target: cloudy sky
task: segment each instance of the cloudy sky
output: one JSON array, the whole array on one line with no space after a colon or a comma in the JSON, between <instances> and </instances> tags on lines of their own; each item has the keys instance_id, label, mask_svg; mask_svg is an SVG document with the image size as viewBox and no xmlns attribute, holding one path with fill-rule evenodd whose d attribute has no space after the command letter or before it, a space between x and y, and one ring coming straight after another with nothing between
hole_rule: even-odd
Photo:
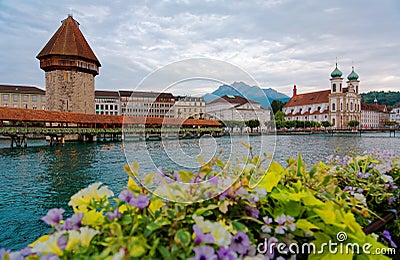
<instances>
[{"instance_id":1,"label":"cloudy sky","mask_svg":"<svg viewBox=\"0 0 400 260\"><path fill-rule=\"evenodd\" d=\"M190 58L207 58L220 60L242 69L254 78L263 89L271 87L291 96L293 83L297 85L299 93L329 88L330 72L334 69L336 56L344 76L350 74L352 63L360 76L362 92L373 90L400 90L400 1L392 0L350 1L346 0L332 1L306 0L204 1L173 0L169 1L52 1L48 0L34 1L0 0L0 83L34 85L44 88L44 73L39 67L39 62L35 57L59 27L61 22L70 12L80 24L80 28L102 65L100 75L96 77L96 89L134 89L147 75L171 63ZM219 85L210 81L204 89L195 88L196 83L186 85L186 94L211 91ZM217 66L212 70L217 71L224 69ZM233 80L243 80L238 76Z\"/></svg>"}]
</instances>

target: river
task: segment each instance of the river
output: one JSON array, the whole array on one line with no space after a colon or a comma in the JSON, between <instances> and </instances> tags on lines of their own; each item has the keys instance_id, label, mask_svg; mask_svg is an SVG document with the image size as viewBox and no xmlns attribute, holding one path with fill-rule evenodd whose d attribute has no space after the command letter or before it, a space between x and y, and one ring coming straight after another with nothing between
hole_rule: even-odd
<instances>
[{"instance_id":1,"label":"river","mask_svg":"<svg viewBox=\"0 0 400 260\"><path fill-rule=\"evenodd\" d=\"M44 140L30 140L28 148L9 149L9 140L0 138L0 248L21 249L51 229L40 220L50 208L61 207L67 210L65 215L72 214L67 204L71 195L94 182L102 182L110 187L116 195L125 187L128 178L122 167L127 164L124 148L128 150L127 157L130 161L137 160L144 170L154 171L154 166L148 164L149 157L157 166L162 163L172 170L183 166L190 169L196 156L189 156L182 162L178 151L191 155L201 154L207 159L218 149L228 150L229 154L236 153L240 155L247 150L240 142L250 142L256 150L260 148L260 140L264 141L264 146L260 149L269 153L273 152L274 136L260 136L247 139L243 137L208 139L192 139L180 141L181 150L173 146L179 143L165 146L159 141L150 142L145 145L138 143L68 143L63 146L50 147ZM342 155L352 152L358 152L369 151L373 149L393 150L400 156L400 137L389 137L389 133L358 136L298 135L277 136L274 159L284 165L287 158L294 157L301 153L305 162L309 165L316 163L320 160L325 161L329 155L338 154ZM216 149L206 149L217 143ZM167 147L167 152L162 151L161 147ZM172 162L168 162L168 158L172 158ZM207 148L202 150L202 145Z\"/></svg>"}]
</instances>

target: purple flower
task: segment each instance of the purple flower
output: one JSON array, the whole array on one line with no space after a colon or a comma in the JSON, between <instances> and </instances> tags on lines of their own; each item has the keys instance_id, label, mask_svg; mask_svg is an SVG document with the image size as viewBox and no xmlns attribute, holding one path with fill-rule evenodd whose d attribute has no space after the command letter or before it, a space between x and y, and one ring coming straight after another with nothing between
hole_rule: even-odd
<instances>
[{"instance_id":1,"label":"purple flower","mask_svg":"<svg viewBox=\"0 0 400 260\"><path fill-rule=\"evenodd\" d=\"M136 207L141 210L145 209L149 204L149 200L148 196L140 194L138 197L134 198L132 198L129 202L129 204Z\"/></svg>"},{"instance_id":2,"label":"purple flower","mask_svg":"<svg viewBox=\"0 0 400 260\"><path fill-rule=\"evenodd\" d=\"M210 183L216 186L218 186L218 176L214 176L210 178L209 181Z\"/></svg>"},{"instance_id":3,"label":"purple flower","mask_svg":"<svg viewBox=\"0 0 400 260\"><path fill-rule=\"evenodd\" d=\"M383 238L388 242L389 242L391 247L393 248L397 248L397 246L392 239L391 236L390 232L388 230L384 230L382 234Z\"/></svg>"},{"instance_id":4,"label":"purple flower","mask_svg":"<svg viewBox=\"0 0 400 260\"><path fill-rule=\"evenodd\" d=\"M296 224L294 224L295 219L292 217L288 215L287 217L286 224L289 228L291 231L295 231L296 229Z\"/></svg>"},{"instance_id":5,"label":"purple flower","mask_svg":"<svg viewBox=\"0 0 400 260\"><path fill-rule=\"evenodd\" d=\"M357 178L362 178L363 177L363 173L362 172L358 172L356 175Z\"/></svg>"},{"instance_id":6,"label":"purple flower","mask_svg":"<svg viewBox=\"0 0 400 260\"><path fill-rule=\"evenodd\" d=\"M368 178L372 177L372 174L368 173L367 172L364 176L364 179L368 179Z\"/></svg>"},{"instance_id":7,"label":"purple flower","mask_svg":"<svg viewBox=\"0 0 400 260\"><path fill-rule=\"evenodd\" d=\"M81 226L81 222L83 218L84 214L82 213L75 213L75 214L70 217L71 218L66 219L64 223L62 224L61 228L64 230L79 230L79 229Z\"/></svg>"},{"instance_id":8,"label":"purple flower","mask_svg":"<svg viewBox=\"0 0 400 260\"><path fill-rule=\"evenodd\" d=\"M259 213L260 211L255 208L248 205L245 205L245 210L247 215L253 218L258 219L259 215Z\"/></svg>"},{"instance_id":9,"label":"purple flower","mask_svg":"<svg viewBox=\"0 0 400 260\"><path fill-rule=\"evenodd\" d=\"M58 260L60 259L58 255L53 254L50 254L46 255L42 255L40 258L40 260Z\"/></svg>"},{"instance_id":10,"label":"purple flower","mask_svg":"<svg viewBox=\"0 0 400 260\"><path fill-rule=\"evenodd\" d=\"M115 212L107 212L106 214L109 221L111 221L115 219L120 217L121 215L121 211L120 213L117 207L114 211Z\"/></svg>"},{"instance_id":11,"label":"purple flower","mask_svg":"<svg viewBox=\"0 0 400 260\"><path fill-rule=\"evenodd\" d=\"M242 231L238 231L238 234L232 238L231 245L230 243L230 248L236 252L242 255L246 254L250 246L250 240L248 236L243 232Z\"/></svg>"},{"instance_id":12,"label":"purple flower","mask_svg":"<svg viewBox=\"0 0 400 260\"><path fill-rule=\"evenodd\" d=\"M194 242L196 245L201 243L203 242L207 243L211 243L214 242L214 239L212 235L210 234L204 234L201 229L197 225L193 225L193 229L195 233L195 237L196 235Z\"/></svg>"},{"instance_id":13,"label":"purple flower","mask_svg":"<svg viewBox=\"0 0 400 260\"><path fill-rule=\"evenodd\" d=\"M67 244L67 239L65 235L61 235L58 240L57 243L58 247L62 250L64 250Z\"/></svg>"},{"instance_id":14,"label":"purple flower","mask_svg":"<svg viewBox=\"0 0 400 260\"><path fill-rule=\"evenodd\" d=\"M41 219L46 223L49 225L54 226L58 224L63 218L62 214L65 212L64 209L60 209L54 208L52 209L51 209L47 212L46 216L42 217Z\"/></svg>"},{"instance_id":15,"label":"purple flower","mask_svg":"<svg viewBox=\"0 0 400 260\"><path fill-rule=\"evenodd\" d=\"M390 198L387 200L389 205L392 204L392 203L397 201L397 199L393 197L391 198Z\"/></svg>"},{"instance_id":16,"label":"purple flower","mask_svg":"<svg viewBox=\"0 0 400 260\"><path fill-rule=\"evenodd\" d=\"M271 231L271 226L270 226L273 221L272 218L266 217L263 218L263 219L266 224L266 225L263 226L262 225L261 230L266 233L270 233Z\"/></svg>"},{"instance_id":17,"label":"purple flower","mask_svg":"<svg viewBox=\"0 0 400 260\"><path fill-rule=\"evenodd\" d=\"M128 203L130 203L131 200L134 196L133 192L132 192L129 190L124 190L119 194L118 198L119 200L124 201Z\"/></svg>"},{"instance_id":18,"label":"purple flower","mask_svg":"<svg viewBox=\"0 0 400 260\"><path fill-rule=\"evenodd\" d=\"M217 253L218 256L220 260L236 260L237 258L237 254L230 248L226 248L223 246L221 246Z\"/></svg>"},{"instance_id":19,"label":"purple flower","mask_svg":"<svg viewBox=\"0 0 400 260\"><path fill-rule=\"evenodd\" d=\"M217 256L213 247L204 245L202 245L194 248L195 256L191 259L194 260L217 260Z\"/></svg>"},{"instance_id":20,"label":"purple flower","mask_svg":"<svg viewBox=\"0 0 400 260\"><path fill-rule=\"evenodd\" d=\"M285 234L285 230L287 230L287 227L285 226L284 225L286 221L286 216L282 214L282 215L276 218L275 217L275 222L279 224L278 227L275 228L275 233L278 234Z\"/></svg>"}]
</instances>

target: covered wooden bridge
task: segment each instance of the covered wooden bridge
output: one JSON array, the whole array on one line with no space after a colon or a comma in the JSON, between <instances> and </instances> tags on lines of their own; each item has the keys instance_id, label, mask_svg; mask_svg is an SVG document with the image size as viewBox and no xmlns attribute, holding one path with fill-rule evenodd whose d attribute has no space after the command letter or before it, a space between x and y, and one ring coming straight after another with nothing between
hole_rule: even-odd
<instances>
[{"instance_id":1,"label":"covered wooden bridge","mask_svg":"<svg viewBox=\"0 0 400 260\"><path fill-rule=\"evenodd\" d=\"M27 142L28 138L48 137L51 145L68 140L95 141L98 138L110 138L113 140L121 140L123 135L136 136L143 138L157 137L161 138L162 134L177 133L175 137L184 136L198 136L205 133L216 135L221 133L222 125L217 121L211 120L168 118L142 117L129 117L114 115L106 115L86 114L55 111L0 107L0 135L10 137L11 139L11 147L15 146L27 146Z\"/></svg>"}]
</instances>

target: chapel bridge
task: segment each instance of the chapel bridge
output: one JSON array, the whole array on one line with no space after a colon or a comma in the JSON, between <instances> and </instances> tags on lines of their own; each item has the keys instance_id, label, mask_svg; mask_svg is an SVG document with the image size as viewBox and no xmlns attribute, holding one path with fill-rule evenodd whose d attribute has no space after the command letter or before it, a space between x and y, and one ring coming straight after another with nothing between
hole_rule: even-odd
<instances>
[{"instance_id":1,"label":"chapel bridge","mask_svg":"<svg viewBox=\"0 0 400 260\"><path fill-rule=\"evenodd\" d=\"M155 140L163 138L188 138L199 137L206 134L214 136L218 136L222 135L222 124L214 120L171 118L141 117L136 117L112 115L106 115L88 114L42 110L37 110L16 108L0 107L0 136L11 138L11 147L18 146L16 147L27 146L28 138L47 138L50 142L50 146L68 140L92 141L101 140L110 140L117 141L127 138L149 140Z\"/></svg>"}]
</instances>

